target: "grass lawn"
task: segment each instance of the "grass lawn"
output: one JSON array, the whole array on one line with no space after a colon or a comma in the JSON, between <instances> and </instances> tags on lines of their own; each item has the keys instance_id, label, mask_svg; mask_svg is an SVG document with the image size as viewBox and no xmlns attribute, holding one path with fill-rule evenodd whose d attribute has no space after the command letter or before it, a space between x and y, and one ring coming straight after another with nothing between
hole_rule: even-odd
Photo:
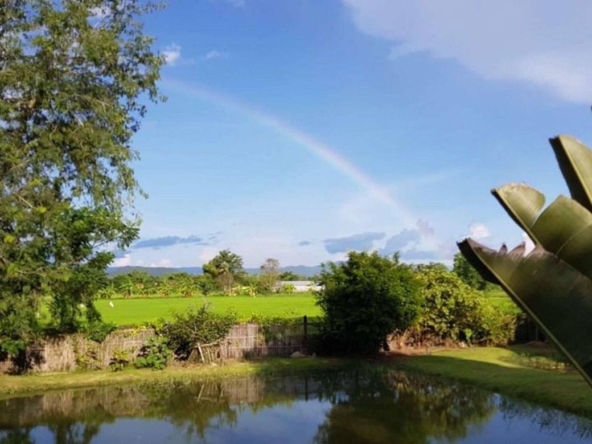
<instances>
[{"instance_id":1,"label":"grass lawn","mask_svg":"<svg viewBox=\"0 0 592 444\"><path fill-rule=\"evenodd\" d=\"M104 321L114 323L118 325L137 325L163 318L170 318L173 311L182 311L191 306L201 306L206 302L210 302L212 311L221 313L231 310L235 310L240 319L249 319L254 314L273 317L301 317L305 315L311 317L316 317L320 315L320 310L315 304L314 296L310 294L298 295L279 295L252 297L242 296L232 297L226 296L183 298L139 298L107 300L97 300L95 304L102 315ZM113 308L108 304L112 302Z\"/></svg>"},{"instance_id":2,"label":"grass lawn","mask_svg":"<svg viewBox=\"0 0 592 444\"><path fill-rule=\"evenodd\" d=\"M459 350L438 352L428 355L421 355L394 359L405 369L456 380L485 388L494 391L589 417L592 417L592 389L576 371L565 372L537 369L522 364L526 348L523 346L514 348L472 348Z\"/></svg>"}]
</instances>

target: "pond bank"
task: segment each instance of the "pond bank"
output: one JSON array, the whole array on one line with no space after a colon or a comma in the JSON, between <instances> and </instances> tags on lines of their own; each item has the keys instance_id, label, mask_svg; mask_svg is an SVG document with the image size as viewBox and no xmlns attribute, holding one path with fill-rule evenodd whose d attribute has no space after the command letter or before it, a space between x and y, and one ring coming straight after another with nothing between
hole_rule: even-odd
<instances>
[{"instance_id":1,"label":"pond bank","mask_svg":"<svg viewBox=\"0 0 592 444\"><path fill-rule=\"evenodd\" d=\"M127 369L121 372L104 371L40 374L21 376L0 376L0 397L5 398L39 393L52 390L95 387L99 386L174 381L203 381L252 375L268 376L310 373L349 368L362 364L381 365L452 379L501 393L592 418L592 390L578 373L572 372L562 373L555 371L534 369L520 364L521 350L494 348L472 348L459 350L434 352L428 355L401 356L393 355L370 361L329 358L269 358L255 361L235 362L214 366L173 366L161 371Z\"/></svg>"},{"instance_id":2,"label":"pond bank","mask_svg":"<svg viewBox=\"0 0 592 444\"><path fill-rule=\"evenodd\" d=\"M442 351L426 355L402 356L391 356L391 361L403 369L454 380L481 387L485 389L588 417L592 419L592 389L576 371L562 372L532 368L521 364L526 347L506 348L489 347Z\"/></svg>"}]
</instances>

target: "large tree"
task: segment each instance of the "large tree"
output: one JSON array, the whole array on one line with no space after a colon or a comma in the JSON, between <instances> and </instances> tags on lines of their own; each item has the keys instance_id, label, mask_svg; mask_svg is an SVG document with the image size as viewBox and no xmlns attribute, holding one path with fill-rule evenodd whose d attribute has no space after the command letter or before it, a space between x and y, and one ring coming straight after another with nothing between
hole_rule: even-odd
<instances>
[{"instance_id":1,"label":"large tree","mask_svg":"<svg viewBox=\"0 0 592 444\"><path fill-rule=\"evenodd\" d=\"M347 262L324 265L319 282L322 289L318 292L317 301L323 312L324 335L334 350L347 353L374 353L379 351L389 333L405 330L415 320L419 312L418 282L411 267L400 262L398 255L391 257L383 257L377 253L357 252L349 252Z\"/></svg>"},{"instance_id":2,"label":"large tree","mask_svg":"<svg viewBox=\"0 0 592 444\"><path fill-rule=\"evenodd\" d=\"M269 258L260 266L259 285L260 289L265 293L273 292L279 280L280 272L280 265L279 260L273 258Z\"/></svg>"},{"instance_id":3,"label":"large tree","mask_svg":"<svg viewBox=\"0 0 592 444\"><path fill-rule=\"evenodd\" d=\"M204 274L208 275L215 280L223 291L228 292L233 288L234 283L244 275L243 262L242 258L229 250L222 250L209 262L202 266Z\"/></svg>"},{"instance_id":4,"label":"large tree","mask_svg":"<svg viewBox=\"0 0 592 444\"><path fill-rule=\"evenodd\" d=\"M51 294L53 317L62 326L73 327L82 303L90 320L99 318L91 303L94 295L105 282L105 268L113 259L113 255L105 251L112 246L126 247L138 236L138 221L130 206L139 189L130 163L139 157L131 146L132 137L139 127L147 108L142 98L158 101L160 97L156 85L164 58L152 50L153 40L144 34L138 17L155 9L154 5L134 0L5 0L0 11L0 223L0 348L6 351L20 348L36 327L35 314L40 295Z\"/></svg>"}]
</instances>

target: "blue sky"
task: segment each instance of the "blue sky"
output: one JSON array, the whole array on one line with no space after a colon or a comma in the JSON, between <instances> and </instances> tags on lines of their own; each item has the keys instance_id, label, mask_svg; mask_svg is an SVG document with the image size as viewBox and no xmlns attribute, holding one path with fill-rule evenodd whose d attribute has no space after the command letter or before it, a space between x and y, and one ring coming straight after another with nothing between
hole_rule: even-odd
<instances>
[{"instance_id":1,"label":"blue sky","mask_svg":"<svg viewBox=\"0 0 592 444\"><path fill-rule=\"evenodd\" d=\"M548 202L566 190L547 139L564 132L592 145L592 29L587 22L592 12L592 4L585 1L500 1L477 5L457 0L447 2L367 0L175 0L168 8L146 18L146 31L157 38L156 48L168 57L160 85L168 101L151 108L133 144L142 157L134 169L150 199L136 201L143 218L140 240L116 260L115 265L173 266L200 266L225 247L243 256L246 267L257 267L268 257L278 258L282 265L316 265L327 260L341 260L349 249L400 251L405 261L449 261L456 251L455 242L470 235L491 246L520 243L523 235L489 193L491 188L512 181L528 183L546 193Z\"/></svg>"}]
</instances>

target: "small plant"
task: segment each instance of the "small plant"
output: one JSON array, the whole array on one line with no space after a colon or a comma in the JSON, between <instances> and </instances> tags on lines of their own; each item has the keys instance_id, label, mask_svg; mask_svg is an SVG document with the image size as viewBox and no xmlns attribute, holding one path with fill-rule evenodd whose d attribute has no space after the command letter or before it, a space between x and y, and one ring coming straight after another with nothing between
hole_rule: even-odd
<instances>
[{"instance_id":1,"label":"small plant","mask_svg":"<svg viewBox=\"0 0 592 444\"><path fill-rule=\"evenodd\" d=\"M142 348L140 356L137 359L134 364L136 368L150 368L154 370L163 370L173 358L173 352L167 347L168 339L161 336L157 336L149 339L146 345Z\"/></svg>"},{"instance_id":2,"label":"small plant","mask_svg":"<svg viewBox=\"0 0 592 444\"><path fill-rule=\"evenodd\" d=\"M172 321L159 321L160 327L156 332L168 339L169 346L180 359L184 360L188 359L197 344L208 344L219 340L225 337L233 326L237 323L237 317L235 313L217 314L208 310L208 306L205 305L199 308L192 307L182 313L174 312Z\"/></svg>"},{"instance_id":3,"label":"small plant","mask_svg":"<svg viewBox=\"0 0 592 444\"><path fill-rule=\"evenodd\" d=\"M89 324L82 328L82 332L86 335L87 338L97 343L101 343L105 340L108 335L117 329L117 325L110 323L105 323L100 321L98 322L93 322Z\"/></svg>"},{"instance_id":4,"label":"small plant","mask_svg":"<svg viewBox=\"0 0 592 444\"><path fill-rule=\"evenodd\" d=\"M296 287L292 284L284 284L278 289L278 293L288 294L292 294L295 293L296 289Z\"/></svg>"},{"instance_id":5,"label":"small plant","mask_svg":"<svg viewBox=\"0 0 592 444\"><path fill-rule=\"evenodd\" d=\"M82 354L76 345L74 349L75 354L75 358L76 368L80 370L97 370L101 368L100 362L99 361L98 346L89 342L86 348Z\"/></svg>"},{"instance_id":6,"label":"small plant","mask_svg":"<svg viewBox=\"0 0 592 444\"><path fill-rule=\"evenodd\" d=\"M122 371L131 361L131 357L129 351L124 349L115 349L109 365L110 369L114 372Z\"/></svg>"}]
</instances>

